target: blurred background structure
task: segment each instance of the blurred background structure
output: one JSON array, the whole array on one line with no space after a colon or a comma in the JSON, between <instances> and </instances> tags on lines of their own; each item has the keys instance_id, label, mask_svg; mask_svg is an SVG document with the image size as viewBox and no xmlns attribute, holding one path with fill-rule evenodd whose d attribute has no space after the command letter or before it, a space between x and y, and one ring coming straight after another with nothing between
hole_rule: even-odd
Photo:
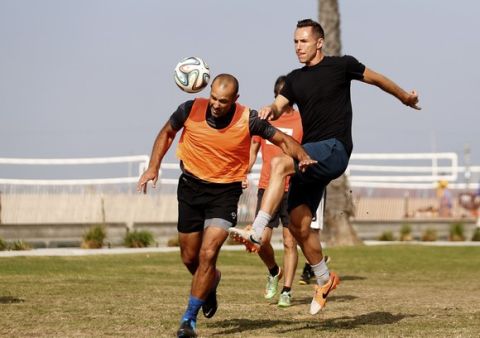
<instances>
[{"instance_id":1,"label":"blurred background structure","mask_svg":"<svg viewBox=\"0 0 480 338\"><path fill-rule=\"evenodd\" d=\"M77 245L86 229L92 225L105 225L111 245L120 245L126 230L148 230L154 233L159 245L164 245L168 238L175 234L177 214L176 185L180 170L178 163L165 163L161 165L160 179L156 189L149 188L147 195L136 192L137 179L148 163L148 155L118 157L69 159L26 159L0 158L0 167L20 167L29 166L76 172L78 177L69 179L5 178L0 176L0 237L7 239L21 239L39 246L66 246ZM449 226L452 222L461 221L467 224L467 231L473 231L477 216L480 198L479 193L480 166L460 165L457 153L430 153L364 154L354 153L347 171L355 212L350 219L360 239L375 239L386 230L397 232L404 223L412 224L414 237L418 237L426 227L436 227L440 237L447 237ZM256 163L249 177L252 184L244 191L239 204L239 224L247 224L253 220L256 200L256 185L259 174L260 165ZM116 177L92 178L88 171L102 172L101 167L113 164L123 167L123 175ZM77 174L85 169L85 177Z\"/></svg>"}]
</instances>

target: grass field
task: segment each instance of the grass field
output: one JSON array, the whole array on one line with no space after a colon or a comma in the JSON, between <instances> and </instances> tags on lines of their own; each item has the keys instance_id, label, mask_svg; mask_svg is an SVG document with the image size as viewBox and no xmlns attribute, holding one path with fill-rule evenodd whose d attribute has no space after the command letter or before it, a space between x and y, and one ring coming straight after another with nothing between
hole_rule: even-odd
<instances>
[{"instance_id":1,"label":"grass field","mask_svg":"<svg viewBox=\"0 0 480 338\"><path fill-rule=\"evenodd\" d=\"M331 268L339 273L342 283L329 299L326 309L315 317L308 314L308 307L312 294L312 286L300 286L295 279L293 307L282 309L262 298L266 272L257 257L241 252L223 251L218 264L224 275L218 291L220 307L215 317L207 320L200 314L198 324L200 337L284 337L407 336L448 337L455 336L480 337L480 247L379 246L375 247L334 248L326 251L333 257ZM174 337L188 297L190 277L181 263L178 253L74 257L28 257L0 258L0 337ZM304 263L301 259L298 271Z\"/></svg>"}]
</instances>

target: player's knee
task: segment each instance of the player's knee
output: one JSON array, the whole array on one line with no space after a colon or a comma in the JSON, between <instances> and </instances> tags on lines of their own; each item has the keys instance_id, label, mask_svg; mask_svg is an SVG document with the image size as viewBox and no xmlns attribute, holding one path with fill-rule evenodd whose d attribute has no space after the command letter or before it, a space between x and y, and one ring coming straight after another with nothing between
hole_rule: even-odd
<instances>
[{"instance_id":1,"label":"player's knee","mask_svg":"<svg viewBox=\"0 0 480 338\"><path fill-rule=\"evenodd\" d=\"M309 234L309 228L305 227L292 227L291 231L294 236L296 240L302 243L308 238Z\"/></svg>"},{"instance_id":2,"label":"player's knee","mask_svg":"<svg viewBox=\"0 0 480 338\"><path fill-rule=\"evenodd\" d=\"M217 255L217 251L211 248L202 248L200 251L200 262L202 263L211 264L215 259Z\"/></svg>"},{"instance_id":3,"label":"player's knee","mask_svg":"<svg viewBox=\"0 0 480 338\"><path fill-rule=\"evenodd\" d=\"M275 157L271 160L271 172L277 175L284 176L289 175L291 170L290 170L293 165L293 160L288 156L284 155L280 155Z\"/></svg>"},{"instance_id":4,"label":"player's knee","mask_svg":"<svg viewBox=\"0 0 480 338\"><path fill-rule=\"evenodd\" d=\"M292 251L296 250L296 248L297 244L295 240L291 239L287 240L284 240L284 247L285 251Z\"/></svg>"},{"instance_id":5,"label":"player's knee","mask_svg":"<svg viewBox=\"0 0 480 338\"><path fill-rule=\"evenodd\" d=\"M181 258L183 263L193 275L198 267L199 261L198 262L198 257L190 254L182 253Z\"/></svg>"}]
</instances>

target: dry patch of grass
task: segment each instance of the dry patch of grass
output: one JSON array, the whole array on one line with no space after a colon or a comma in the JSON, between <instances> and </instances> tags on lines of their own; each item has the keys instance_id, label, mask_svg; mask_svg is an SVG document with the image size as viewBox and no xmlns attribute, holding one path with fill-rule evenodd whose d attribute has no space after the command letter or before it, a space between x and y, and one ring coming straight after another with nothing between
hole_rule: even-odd
<instances>
[{"instance_id":1,"label":"dry patch of grass","mask_svg":"<svg viewBox=\"0 0 480 338\"><path fill-rule=\"evenodd\" d=\"M222 252L218 261L223 276L218 292L220 307L214 319L206 319L199 315L198 330L201 337L256 337L435 336L480 336L480 247L441 247L385 246L328 249L328 254L333 257L331 268L339 273L342 280L340 287L330 297L325 311L313 317L307 313L312 294L312 286L301 286L294 282L292 307L283 309L263 299L266 272L258 257L241 252ZM187 302L190 284L190 276L182 265L178 253L106 256L68 257L21 257L0 259L0 336L31 337L135 337L174 337ZM280 262L282 253L278 252Z\"/></svg>"}]
</instances>

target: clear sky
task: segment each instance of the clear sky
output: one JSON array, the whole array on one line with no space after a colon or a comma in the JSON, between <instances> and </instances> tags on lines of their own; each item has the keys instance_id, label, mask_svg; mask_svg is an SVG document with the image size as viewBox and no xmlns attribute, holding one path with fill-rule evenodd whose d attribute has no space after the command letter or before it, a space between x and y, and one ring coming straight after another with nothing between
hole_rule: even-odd
<instances>
[{"instance_id":1,"label":"clear sky","mask_svg":"<svg viewBox=\"0 0 480 338\"><path fill-rule=\"evenodd\" d=\"M298 19L317 18L317 0L175 0L0 0L0 157L66 158L149 154L156 134L178 105L194 96L180 91L174 84L173 69L177 61L187 56L200 56L210 65L213 76L224 71L237 75L240 82L240 102L254 108L270 103L273 98L273 83L277 76L300 66L293 50L293 32ZM473 0L448 1L444 0L340 0L343 53L353 55L368 67L385 74L407 90L417 89L423 111L412 110L378 89L359 82L352 82L354 152L457 152L462 160L465 145L470 144L474 164L480 163L479 118L480 96L479 90L480 68L476 66L480 56L480 2ZM174 161L173 149L167 154L167 161ZM208 89L200 93L208 97Z\"/></svg>"}]
</instances>

